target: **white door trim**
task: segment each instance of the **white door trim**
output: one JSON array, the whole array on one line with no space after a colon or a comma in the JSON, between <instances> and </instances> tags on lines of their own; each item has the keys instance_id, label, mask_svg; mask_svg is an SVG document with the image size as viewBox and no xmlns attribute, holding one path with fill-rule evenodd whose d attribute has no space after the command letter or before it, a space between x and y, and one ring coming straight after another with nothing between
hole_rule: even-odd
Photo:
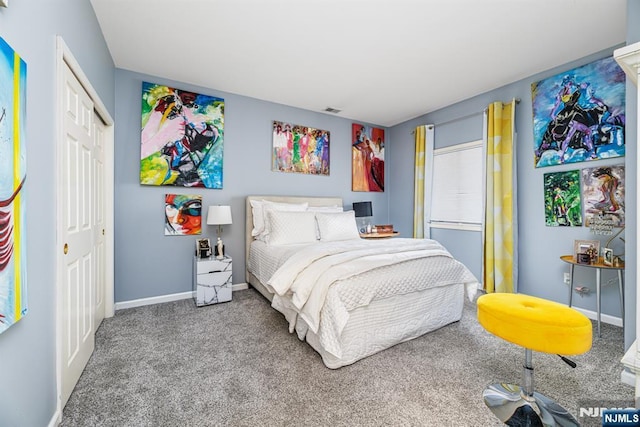
<instances>
[{"instance_id":1,"label":"white door trim","mask_svg":"<svg viewBox=\"0 0 640 427\"><path fill-rule=\"evenodd\" d=\"M105 223L106 227L105 240L105 317L112 317L114 313L114 167L114 121L87 77L61 36L56 36L56 192L57 197L61 187L62 165L61 151L64 139L63 130L63 118L64 68L65 64L72 70L94 103L94 109L106 125L104 158L105 166ZM61 207L59 202L56 206L56 237L54 251L56 255L56 381L56 409L58 422L61 422L63 408L61 404L62 384L61 378L62 348L61 293L63 256L62 247L63 243L58 240L62 234Z\"/></svg>"}]
</instances>

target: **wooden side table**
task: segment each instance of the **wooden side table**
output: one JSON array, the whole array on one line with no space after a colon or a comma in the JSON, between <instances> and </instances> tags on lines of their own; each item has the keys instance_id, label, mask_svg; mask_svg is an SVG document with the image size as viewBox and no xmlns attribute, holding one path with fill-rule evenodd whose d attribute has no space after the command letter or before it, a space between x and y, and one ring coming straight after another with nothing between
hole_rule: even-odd
<instances>
[{"instance_id":1,"label":"wooden side table","mask_svg":"<svg viewBox=\"0 0 640 427\"><path fill-rule=\"evenodd\" d=\"M569 298L569 306L572 307L573 285L574 270L576 266L581 267L591 268L595 269L596 275L597 320L597 327L598 337L601 337L601 330L600 326L601 322L601 270L617 270L620 296L623 330L624 328L624 319L625 315L624 302L624 286L623 277L624 263L617 265L608 265L604 264L602 257L598 257L598 262L590 264L585 264L579 263L575 260L573 255L563 255L559 258L570 265Z\"/></svg>"},{"instance_id":2,"label":"wooden side table","mask_svg":"<svg viewBox=\"0 0 640 427\"><path fill-rule=\"evenodd\" d=\"M400 233L395 231L394 232L386 233L360 233L360 237L366 239L375 239L386 238L395 237L399 235Z\"/></svg>"}]
</instances>

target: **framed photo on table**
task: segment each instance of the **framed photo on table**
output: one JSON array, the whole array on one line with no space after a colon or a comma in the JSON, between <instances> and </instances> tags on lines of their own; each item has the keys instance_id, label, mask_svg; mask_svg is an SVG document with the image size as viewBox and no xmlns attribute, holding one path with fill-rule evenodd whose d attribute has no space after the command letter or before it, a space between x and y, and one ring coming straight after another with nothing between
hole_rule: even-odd
<instances>
[{"instance_id":1,"label":"framed photo on table","mask_svg":"<svg viewBox=\"0 0 640 427\"><path fill-rule=\"evenodd\" d=\"M614 259L613 253L613 249L606 247L602 249L603 258L603 262L605 265L612 266L613 264L613 257Z\"/></svg>"},{"instance_id":2,"label":"framed photo on table","mask_svg":"<svg viewBox=\"0 0 640 427\"><path fill-rule=\"evenodd\" d=\"M211 248L210 241L207 237L202 239L197 239L196 242L196 255L200 258L206 258L211 256Z\"/></svg>"},{"instance_id":3,"label":"framed photo on table","mask_svg":"<svg viewBox=\"0 0 640 427\"><path fill-rule=\"evenodd\" d=\"M592 263L597 262L598 255L600 252L600 240L574 240L574 260L579 263ZM589 256L588 258L584 256L585 254Z\"/></svg>"}]
</instances>

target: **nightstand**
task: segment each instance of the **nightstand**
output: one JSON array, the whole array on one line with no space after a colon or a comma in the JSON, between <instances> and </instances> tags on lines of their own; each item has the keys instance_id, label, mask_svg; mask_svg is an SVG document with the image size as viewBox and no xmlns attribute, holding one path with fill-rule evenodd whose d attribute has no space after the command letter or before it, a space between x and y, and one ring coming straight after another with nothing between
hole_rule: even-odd
<instances>
[{"instance_id":1,"label":"nightstand","mask_svg":"<svg viewBox=\"0 0 640 427\"><path fill-rule=\"evenodd\" d=\"M360 237L364 239L374 239L389 238L398 236L401 233L397 232L393 231L394 232L378 233L360 233Z\"/></svg>"},{"instance_id":2,"label":"nightstand","mask_svg":"<svg viewBox=\"0 0 640 427\"><path fill-rule=\"evenodd\" d=\"M231 301L232 297L232 257L225 257L221 260L214 257L200 258L196 256L193 262L193 281L194 299L197 306L201 306L224 302Z\"/></svg>"},{"instance_id":3,"label":"nightstand","mask_svg":"<svg viewBox=\"0 0 640 427\"><path fill-rule=\"evenodd\" d=\"M623 331L625 326L624 321L625 316L624 299L624 285L623 274L625 267L624 263L617 265L608 265L604 264L603 258L599 257L597 262L590 264L583 264L579 263L574 259L574 255L563 255L559 258L570 265L569 284L569 307L572 307L572 303L574 288L574 273L575 267L585 267L595 269L596 277L596 302L597 324L597 333L599 338L601 334L601 270L608 270L617 271L622 322Z\"/></svg>"}]
</instances>

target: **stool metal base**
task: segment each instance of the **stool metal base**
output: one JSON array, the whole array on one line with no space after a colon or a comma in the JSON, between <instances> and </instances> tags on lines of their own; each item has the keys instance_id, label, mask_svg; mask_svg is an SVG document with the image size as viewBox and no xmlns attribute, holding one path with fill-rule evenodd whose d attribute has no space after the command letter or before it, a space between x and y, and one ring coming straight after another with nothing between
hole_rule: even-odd
<instances>
[{"instance_id":1,"label":"stool metal base","mask_svg":"<svg viewBox=\"0 0 640 427\"><path fill-rule=\"evenodd\" d=\"M565 409L554 401L539 393L533 392L533 396L527 396L518 385L499 383L488 386L484 391L483 396L485 403L494 414L504 423L509 426L536 427L560 426L565 427L579 427L580 425L574 417Z\"/></svg>"}]
</instances>

